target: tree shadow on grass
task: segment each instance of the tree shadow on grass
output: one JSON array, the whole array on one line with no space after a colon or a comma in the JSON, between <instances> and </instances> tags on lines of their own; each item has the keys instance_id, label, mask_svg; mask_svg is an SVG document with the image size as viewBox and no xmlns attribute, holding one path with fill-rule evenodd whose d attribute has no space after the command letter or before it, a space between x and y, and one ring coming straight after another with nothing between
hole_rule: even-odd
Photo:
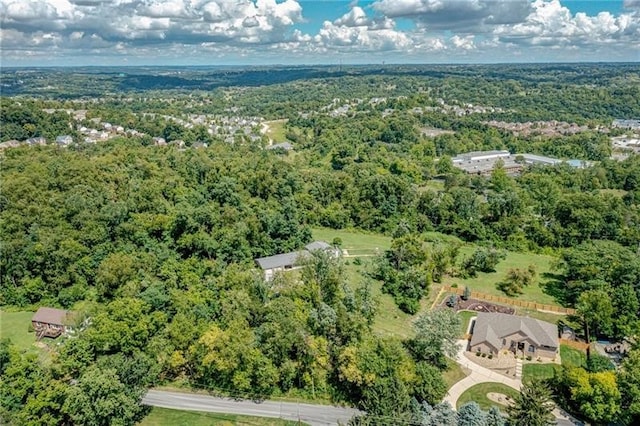
<instances>
[{"instance_id":1,"label":"tree shadow on grass","mask_svg":"<svg viewBox=\"0 0 640 426\"><path fill-rule=\"evenodd\" d=\"M564 280L564 276L561 274L556 274L549 272L545 272L541 275L540 286L544 293L554 298L555 302L563 306L567 306L569 302L567 296L566 284Z\"/></svg>"}]
</instances>

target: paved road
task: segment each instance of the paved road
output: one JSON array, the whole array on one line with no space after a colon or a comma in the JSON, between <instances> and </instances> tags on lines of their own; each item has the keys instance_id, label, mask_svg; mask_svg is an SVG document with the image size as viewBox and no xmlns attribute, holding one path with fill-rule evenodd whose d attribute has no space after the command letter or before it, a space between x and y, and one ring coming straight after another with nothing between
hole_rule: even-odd
<instances>
[{"instance_id":1,"label":"paved road","mask_svg":"<svg viewBox=\"0 0 640 426\"><path fill-rule=\"evenodd\" d=\"M287 402L265 401L257 403L249 400L237 400L213 397L204 395L154 390L150 390L141 402L146 405L183 410L211 412L266 417L297 421L299 420L312 426L319 426L336 425L340 422L344 424L355 414L360 413L357 409L323 405L318 405Z\"/></svg>"}]
</instances>

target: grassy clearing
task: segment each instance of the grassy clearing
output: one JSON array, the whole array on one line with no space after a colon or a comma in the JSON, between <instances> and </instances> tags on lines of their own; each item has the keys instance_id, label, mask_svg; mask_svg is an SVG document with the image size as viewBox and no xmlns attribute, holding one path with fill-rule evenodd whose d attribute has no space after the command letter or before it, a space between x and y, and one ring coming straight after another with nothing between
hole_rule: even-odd
<instances>
[{"instance_id":1,"label":"grassy clearing","mask_svg":"<svg viewBox=\"0 0 640 426\"><path fill-rule=\"evenodd\" d=\"M0 339L9 338L19 349L33 351L37 351L37 347L35 345L35 333L27 331L34 313L22 311L14 312L8 312L0 310Z\"/></svg>"},{"instance_id":2,"label":"grassy clearing","mask_svg":"<svg viewBox=\"0 0 640 426\"><path fill-rule=\"evenodd\" d=\"M342 240L341 248L348 251L350 255L372 255L377 253L381 253L389 248L391 244L391 238L380 234L366 233L350 230L337 230L326 228L312 228L313 240L322 240L331 243L336 236Z\"/></svg>"},{"instance_id":3,"label":"grassy clearing","mask_svg":"<svg viewBox=\"0 0 640 426\"><path fill-rule=\"evenodd\" d=\"M537 273L537 277L535 283L523 289L524 293L513 298L528 301L552 305L558 305L553 297L543 291L543 286L539 285L546 282L545 274L550 272L550 265L554 257L530 253L507 252L507 257L497 265L495 273L478 273L476 277L464 279L460 278L447 278L445 283L460 287L469 286L471 290L493 295L505 297L505 294L496 288L496 284L502 280L506 275L508 270L512 268L526 269L531 264L535 265ZM461 248L462 257L471 255L476 248L473 246L466 246Z\"/></svg>"},{"instance_id":4,"label":"grassy clearing","mask_svg":"<svg viewBox=\"0 0 640 426\"><path fill-rule=\"evenodd\" d=\"M379 303L378 310L373 327L374 332L381 335L390 335L402 337L410 337L412 333L412 322L415 317L402 312L397 306L390 295L382 294L382 283L371 279L372 287L372 294L378 299ZM360 265L356 265L352 259L346 259L345 271L349 285L354 289L361 285L364 279L363 274L366 269L370 267L370 259L364 258Z\"/></svg>"},{"instance_id":5,"label":"grassy clearing","mask_svg":"<svg viewBox=\"0 0 640 426\"><path fill-rule=\"evenodd\" d=\"M288 421L280 419L236 415L205 412L175 410L156 407L153 407L148 415L139 424L139 426L169 426L178 425L201 426L208 426L212 425L223 426L245 425L250 426L282 426L304 424L293 421Z\"/></svg>"},{"instance_id":6,"label":"grassy clearing","mask_svg":"<svg viewBox=\"0 0 640 426\"><path fill-rule=\"evenodd\" d=\"M465 378L471 372L464 369L458 364L451 360L448 360L447 370L443 372L443 378L447 384L449 389L456 383Z\"/></svg>"},{"instance_id":7,"label":"grassy clearing","mask_svg":"<svg viewBox=\"0 0 640 426\"><path fill-rule=\"evenodd\" d=\"M506 408L506 406L493 401L488 398L486 394L493 392L503 394L513 398L519 393L517 391L505 385L498 383L480 383L469 388L461 395L457 402L457 409L468 402L473 401L477 402L483 410L487 410L495 405L502 409Z\"/></svg>"},{"instance_id":8,"label":"grassy clearing","mask_svg":"<svg viewBox=\"0 0 640 426\"><path fill-rule=\"evenodd\" d=\"M273 143L279 143L287 141L285 134L286 133L285 129L285 125L287 121L285 118L280 120L276 120L263 122L268 126L268 128L265 134L269 137L275 142Z\"/></svg>"}]
</instances>

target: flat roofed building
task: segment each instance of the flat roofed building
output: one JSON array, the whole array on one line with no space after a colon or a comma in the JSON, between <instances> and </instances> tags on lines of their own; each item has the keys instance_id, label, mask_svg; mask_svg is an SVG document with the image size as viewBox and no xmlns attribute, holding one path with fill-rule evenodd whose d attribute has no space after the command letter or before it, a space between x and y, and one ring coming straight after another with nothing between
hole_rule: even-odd
<instances>
[{"instance_id":1,"label":"flat roofed building","mask_svg":"<svg viewBox=\"0 0 640 426\"><path fill-rule=\"evenodd\" d=\"M562 163L562 160L555 158L532 154L524 153L526 154L520 154L523 158L526 164L554 165Z\"/></svg>"},{"instance_id":2,"label":"flat roofed building","mask_svg":"<svg viewBox=\"0 0 640 426\"><path fill-rule=\"evenodd\" d=\"M505 157L497 157L481 159L468 160L454 163L454 167L458 168L469 174L474 174L484 176L489 176L496 166L499 160L501 160L503 164L503 168L507 174L514 175L520 172L523 168L523 164L516 162L516 155L510 155Z\"/></svg>"},{"instance_id":3,"label":"flat roofed building","mask_svg":"<svg viewBox=\"0 0 640 426\"><path fill-rule=\"evenodd\" d=\"M489 160L508 157L511 155L509 151L503 150L494 150L492 151L477 151L460 154L452 159L453 163L457 163L462 162L484 160Z\"/></svg>"}]
</instances>

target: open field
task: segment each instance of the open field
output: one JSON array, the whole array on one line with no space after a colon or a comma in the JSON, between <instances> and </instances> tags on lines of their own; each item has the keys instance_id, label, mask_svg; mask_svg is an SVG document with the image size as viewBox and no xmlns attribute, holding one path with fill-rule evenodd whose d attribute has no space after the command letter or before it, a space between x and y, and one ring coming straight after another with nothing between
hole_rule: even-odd
<instances>
[{"instance_id":1,"label":"open field","mask_svg":"<svg viewBox=\"0 0 640 426\"><path fill-rule=\"evenodd\" d=\"M287 140L285 136L285 125L287 121L285 118L280 120L266 121L264 122L268 127L266 134L268 137L272 139L274 143L279 143L284 142Z\"/></svg>"},{"instance_id":2,"label":"open field","mask_svg":"<svg viewBox=\"0 0 640 426\"><path fill-rule=\"evenodd\" d=\"M378 310L373 327L374 331L381 335L391 335L403 337L409 337L412 333L412 322L414 317L402 312L397 306L390 295L382 294L382 283L375 280L371 280L372 286L372 292L379 302ZM345 271L349 285L354 289L361 285L365 278L363 274L366 269L370 267L370 259L364 258L360 265L356 265L352 259L345 259L349 262L345 266Z\"/></svg>"},{"instance_id":3,"label":"open field","mask_svg":"<svg viewBox=\"0 0 640 426\"><path fill-rule=\"evenodd\" d=\"M493 401L488 398L486 394L493 392L503 394L513 398L519 393L510 387L499 383L479 383L466 390L460 397L457 402L457 408L458 408L468 402L473 401L477 402L483 410L487 410L494 405L502 409L506 408L506 406Z\"/></svg>"},{"instance_id":4,"label":"open field","mask_svg":"<svg viewBox=\"0 0 640 426\"><path fill-rule=\"evenodd\" d=\"M540 283L546 281L544 274L550 272L550 267L553 257L531 253L527 253L507 252L507 257L497 265L495 273L487 273L479 272L476 277L464 279L456 277L454 278L445 278L445 284L456 285L461 288L468 286L471 290L493 295L502 296L506 295L496 288L496 284L504 279L509 269L514 268L526 269L530 265L534 265L536 269L537 275L535 282L531 285L523 289L523 294L512 298L516 299L552 305L557 305L557 303L551 295L545 293ZM463 257L471 255L476 248L473 246L466 246L461 248L461 253Z\"/></svg>"},{"instance_id":5,"label":"open field","mask_svg":"<svg viewBox=\"0 0 640 426\"><path fill-rule=\"evenodd\" d=\"M527 268L531 263L536 266L538 278L535 284L524 289L524 294L515 298L522 300L548 304L556 304L553 297L544 293L542 288L538 285L543 273L549 272L552 257L542 255L508 252L505 260L498 264L496 273L479 273L477 277L465 279L445 277L444 284L456 284L461 288L468 286L473 290L499 296L505 296L494 285L503 278L510 267ZM374 255L390 248L391 238L380 234L365 233L354 230L336 230L325 228L312 228L313 238L331 243L336 237L342 240L341 248L349 254L345 259L345 269L349 283L354 289L364 281L363 273L371 267L371 260ZM372 281L374 295L379 298L380 304L373 329L380 334L408 337L412 334L411 324L415 316L410 316L399 310L391 297L382 293L380 282ZM518 308L516 314L528 316L553 323L566 317L562 315ZM437 296L440 286L433 282L429 295L421 300L421 313L429 309ZM475 245L462 246L461 252L463 256L469 256L475 249ZM434 232L430 237L438 239L445 239L450 237ZM473 313L462 313L464 327ZM443 292L436 304L445 299L449 294ZM363 256L357 261L358 254Z\"/></svg>"},{"instance_id":6,"label":"open field","mask_svg":"<svg viewBox=\"0 0 640 426\"><path fill-rule=\"evenodd\" d=\"M313 228L312 231L314 240L322 240L331 243L336 236L342 240L341 248L349 253L349 256L360 255L372 255L382 252L390 247L391 242L391 238L380 234L366 233L350 230L336 230L325 228Z\"/></svg>"},{"instance_id":7,"label":"open field","mask_svg":"<svg viewBox=\"0 0 640 426\"><path fill-rule=\"evenodd\" d=\"M287 421L279 419L274 419L226 414L203 412L177 410L153 407L148 415L139 424L139 426L171 426L178 425L201 426L209 426L213 425L220 426L233 426L237 425L256 426L280 426L304 424L292 421Z\"/></svg>"},{"instance_id":8,"label":"open field","mask_svg":"<svg viewBox=\"0 0 640 426\"><path fill-rule=\"evenodd\" d=\"M25 350L31 350L36 351L37 347L34 345L35 341L35 333L29 333L28 328L31 323L31 319L35 313L31 312L20 311L16 312L8 312L0 310L0 339L8 338L19 348Z\"/></svg>"}]
</instances>

